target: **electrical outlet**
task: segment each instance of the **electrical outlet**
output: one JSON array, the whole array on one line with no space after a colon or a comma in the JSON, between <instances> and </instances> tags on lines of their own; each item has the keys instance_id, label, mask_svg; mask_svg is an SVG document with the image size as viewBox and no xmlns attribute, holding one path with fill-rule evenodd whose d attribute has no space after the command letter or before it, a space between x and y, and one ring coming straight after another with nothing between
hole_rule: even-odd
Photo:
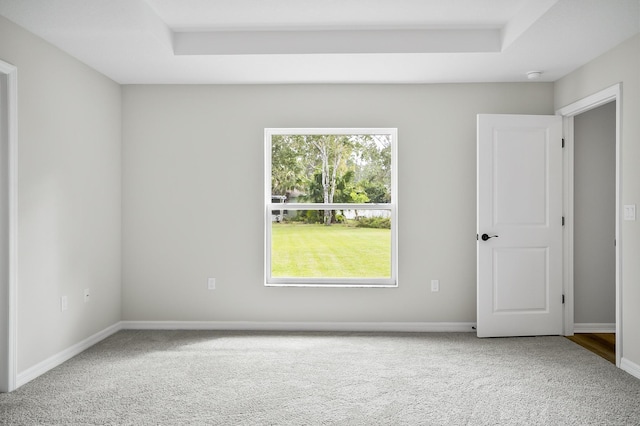
<instances>
[{"instance_id":1,"label":"electrical outlet","mask_svg":"<svg viewBox=\"0 0 640 426\"><path fill-rule=\"evenodd\" d=\"M68 309L68 300L67 296L61 296L60 303L62 313Z\"/></svg>"},{"instance_id":2,"label":"electrical outlet","mask_svg":"<svg viewBox=\"0 0 640 426\"><path fill-rule=\"evenodd\" d=\"M439 292L439 280L431 280L431 291L434 292Z\"/></svg>"},{"instance_id":3,"label":"electrical outlet","mask_svg":"<svg viewBox=\"0 0 640 426\"><path fill-rule=\"evenodd\" d=\"M90 291L87 287L85 290L84 288L84 301L86 304L89 300L90 296Z\"/></svg>"},{"instance_id":4,"label":"electrical outlet","mask_svg":"<svg viewBox=\"0 0 640 426\"><path fill-rule=\"evenodd\" d=\"M208 278L207 284L208 286L208 290L215 290L216 286L216 279L214 278Z\"/></svg>"},{"instance_id":5,"label":"electrical outlet","mask_svg":"<svg viewBox=\"0 0 640 426\"><path fill-rule=\"evenodd\" d=\"M636 205L634 204L632 205L624 205L624 220L629 221L635 221L636 219Z\"/></svg>"}]
</instances>

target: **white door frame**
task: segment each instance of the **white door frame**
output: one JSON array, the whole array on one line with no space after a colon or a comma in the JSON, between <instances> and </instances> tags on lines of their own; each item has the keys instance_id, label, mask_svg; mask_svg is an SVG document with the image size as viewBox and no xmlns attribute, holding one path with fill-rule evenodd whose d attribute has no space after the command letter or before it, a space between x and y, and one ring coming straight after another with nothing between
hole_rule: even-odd
<instances>
[{"instance_id":1,"label":"white door frame","mask_svg":"<svg viewBox=\"0 0 640 426\"><path fill-rule=\"evenodd\" d=\"M565 300L564 325L564 335L569 336L574 334L574 277L573 269L574 261L574 228L573 223L574 209L574 117L580 114L612 101L616 101L616 122L615 151L616 165L615 178L616 182L615 207L615 238L616 242L615 253L616 320L616 365L620 367L623 346L622 341L622 261L621 257L622 237L620 232L621 192L621 143L620 139L621 131L621 82L557 110L555 114L563 116L563 123L565 144L564 167L564 210L567 221L564 232L564 267L563 285Z\"/></svg>"},{"instance_id":2,"label":"white door frame","mask_svg":"<svg viewBox=\"0 0 640 426\"><path fill-rule=\"evenodd\" d=\"M0 371L0 392L10 392L16 388L17 368L17 187L18 148L17 137L18 124L17 115L17 67L0 60L0 84L5 95L0 106L0 149L3 153L0 168L0 172L4 174L3 183L0 187L0 207L3 211L0 215L0 235L4 236L0 250L0 304Z\"/></svg>"}]
</instances>

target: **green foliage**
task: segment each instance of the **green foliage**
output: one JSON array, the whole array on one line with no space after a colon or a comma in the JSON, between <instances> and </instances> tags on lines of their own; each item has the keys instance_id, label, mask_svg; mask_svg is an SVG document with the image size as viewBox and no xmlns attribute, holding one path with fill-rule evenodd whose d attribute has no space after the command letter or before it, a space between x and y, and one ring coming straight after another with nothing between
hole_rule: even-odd
<instances>
[{"instance_id":1,"label":"green foliage","mask_svg":"<svg viewBox=\"0 0 640 426\"><path fill-rule=\"evenodd\" d=\"M288 139L282 135L274 135L272 139L272 194L283 195L288 191L300 186L303 182L305 173L303 165L299 160L301 141L294 139Z\"/></svg>"},{"instance_id":2,"label":"green foliage","mask_svg":"<svg viewBox=\"0 0 640 426\"><path fill-rule=\"evenodd\" d=\"M304 197L302 197L305 202L316 203L323 203L323 196L322 175L320 172L316 172L307 182L308 182Z\"/></svg>"},{"instance_id":3,"label":"green foliage","mask_svg":"<svg viewBox=\"0 0 640 426\"><path fill-rule=\"evenodd\" d=\"M372 203L391 203L391 196L390 192L388 188L381 184L376 182L366 181L364 184L364 191Z\"/></svg>"},{"instance_id":4,"label":"green foliage","mask_svg":"<svg viewBox=\"0 0 640 426\"><path fill-rule=\"evenodd\" d=\"M350 193L350 198L352 203L360 203L362 204L367 203L370 201L368 196L367 195L363 190L359 188L354 188Z\"/></svg>"},{"instance_id":5,"label":"green foliage","mask_svg":"<svg viewBox=\"0 0 640 426\"><path fill-rule=\"evenodd\" d=\"M391 142L388 135L272 135L272 194L283 195L295 189L307 195L300 201L316 203L388 203L391 199Z\"/></svg>"},{"instance_id":6,"label":"green foliage","mask_svg":"<svg viewBox=\"0 0 640 426\"><path fill-rule=\"evenodd\" d=\"M391 229L391 222L390 218L382 217L360 217L356 222L356 226L362 228Z\"/></svg>"},{"instance_id":7,"label":"green foliage","mask_svg":"<svg viewBox=\"0 0 640 426\"><path fill-rule=\"evenodd\" d=\"M317 210L307 210L305 213L306 223L312 224L316 224L321 222L321 216Z\"/></svg>"}]
</instances>

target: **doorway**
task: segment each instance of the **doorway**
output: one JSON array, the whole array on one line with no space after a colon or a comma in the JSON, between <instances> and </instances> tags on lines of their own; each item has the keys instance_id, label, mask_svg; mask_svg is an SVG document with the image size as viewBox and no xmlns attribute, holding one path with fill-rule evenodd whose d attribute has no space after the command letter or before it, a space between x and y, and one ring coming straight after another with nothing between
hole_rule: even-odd
<instances>
[{"instance_id":1,"label":"doorway","mask_svg":"<svg viewBox=\"0 0 640 426\"><path fill-rule=\"evenodd\" d=\"M611 102L578 115L574 119L574 333L615 333L615 125L616 103Z\"/></svg>"},{"instance_id":2,"label":"doorway","mask_svg":"<svg viewBox=\"0 0 640 426\"><path fill-rule=\"evenodd\" d=\"M616 101L614 101L574 116L574 243L574 336L570 339L597 354L615 363L615 149Z\"/></svg>"},{"instance_id":3,"label":"doorway","mask_svg":"<svg viewBox=\"0 0 640 426\"><path fill-rule=\"evenodd\" d=\"M620 83L563 108L556 112L564 118L565 156L565 214L568 220L565 228L564 273L564 293L566 297L564 335L572 336L576 333L615 333L615 363L619 367L622 354L622 346L620 249L622 244L620 233Z\"/></svg>"}]
</instances>

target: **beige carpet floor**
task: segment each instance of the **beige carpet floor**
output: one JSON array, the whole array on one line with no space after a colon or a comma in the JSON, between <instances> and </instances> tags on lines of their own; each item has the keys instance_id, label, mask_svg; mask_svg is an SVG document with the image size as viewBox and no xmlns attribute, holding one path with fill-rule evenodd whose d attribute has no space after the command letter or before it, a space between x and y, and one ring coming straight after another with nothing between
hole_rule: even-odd
<instances>
[{"instance_id":1,"label":"beige carpet floor","mask_svg":"<svg viewBox=\"0 0 640 426\"><path fill-rule=\"evenodd\" d=\"M0 394L0 424L7 425L640 425L640 381L599 357L562 337L479 339L470 333L397 334L353 333L286 333L187 331L121 331L10 394Z\"/></svg>"}]
</instances>

